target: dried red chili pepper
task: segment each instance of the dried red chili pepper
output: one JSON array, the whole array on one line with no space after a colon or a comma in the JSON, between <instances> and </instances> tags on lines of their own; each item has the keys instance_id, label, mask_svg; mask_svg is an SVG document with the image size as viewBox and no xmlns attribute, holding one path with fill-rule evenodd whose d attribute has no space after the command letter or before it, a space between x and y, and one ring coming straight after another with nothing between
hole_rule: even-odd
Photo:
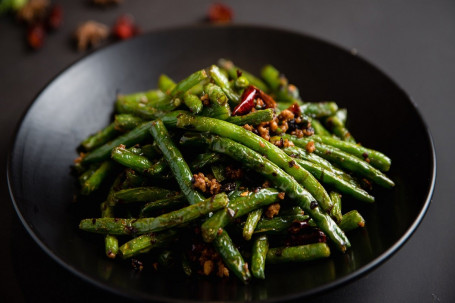
<instances>
[{"instance_id":1,"label":"dried red chili pepper","mask_svg":"<svg viewBox=\"0 0 455 303\"><path fill-rule=\"evenodd\" d=\"M132 37L136 35L140 32L139 28L134 24L134 20L131 16L125 15L123 15L118 18L117 19L115 24L113 28L113 33L115 37L121 40L127 39Z\"/></svg>"},{"instance_id":2,"label":"dried red chili pepper","mask_svg":"<svg viewBox=\"0 0 455 303\"><path fill-rule=\"evenodd\" d=\"M58 29L61 26L63 18L63 10L61 6L59 5L53 5L47 17L46 24L49 29L54 30Z\"/></svg>"},{"instance_id":3,"label":"dried red chili pepper","mask_svg":"<svg viewBox=\"0 0 455 303\"><path fill-rule=\"evenodd\" d=\"M33 49L38 49L42 47L44 40L45 35L45 31L43 25L41 24L34 24L28 28L27 35L27 42L29 46Z\"/></svg>"},{"instance_id":4,"label":"dried red chili pepper","mask_svg":"<svg viewBox=\"0 0 455 303\"><path fill-rule=\"evenodd\" d=\"M241 101L240 102L234 109L232 113L232 115L244 115L248 113L254 108L255 104L254 105L254 100L256 97L258 90L256 87L249 85L244 91L241 97Z\"/></svg>"},{"instance_id":5,"label":"dried red chili pepper","mask_svg":"<svg viewBox=\"0 0 455 303\"><path fill-rule=\"evenodd\" d=\"M260 98L265 102L266 106L266 108L274 108L276 107L276 103L274 99L270 96L261 90L259 89L257 89L257 93Z\"/></svg>"},{"instance_id":6,"label":"dried red chili pepper","mask_svg":"<svg viewBox=\"0 0 455 303\"><path fill-rule=\"evenodd\" d=\"M232 21L233 17L233 12L231 8L226 5L219 3L215 3L210 6L208 12L208 20L212 23L227 23Z\"/></svg>"}]
</instances>

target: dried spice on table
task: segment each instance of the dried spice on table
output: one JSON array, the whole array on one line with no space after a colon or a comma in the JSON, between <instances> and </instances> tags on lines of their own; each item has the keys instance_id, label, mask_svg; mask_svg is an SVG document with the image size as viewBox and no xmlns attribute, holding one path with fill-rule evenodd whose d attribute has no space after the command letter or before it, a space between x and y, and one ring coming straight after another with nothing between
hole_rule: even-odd
<instances>
[{"instance_id":1,"label":"dried spice on table","mask_svg":"<svg viewBox=\"0 0 455 303\"><path fill-rule=\"evenodd\" d=\"M75 32L75 36L77 43L77 48L79 51L83 51L90 47L95 47L108 38L109 34L109 28L105 25L101 23L93 21L86 21L80 25Z\"/></svg>"},{"instance_id":2,"label":"dried spice on table","mask_svg":"<svg viewBox=\"0 0 455 303\"><path fill-rule=\"evenodd\" d=\"M213 3L209 8L207 17L209 22L212 23L228 23L232 21L233 19L233 10L228 6L224 4L218 3Z\"/></svg>"},{"instance_id":3,"label":"dried spice on table","mask_svg":"<svg viewBox=\"0 0 455 303\"><path fill-rule=\"evenodd\" d=\"M131 15L126 15L126 14L119 17L118 17L113 27L112 32L114 37L118 39L123 40L133 37L139 34L140 32L140 28L135 24L135 20L134 19Z\"/></svg>"}]
</instances>

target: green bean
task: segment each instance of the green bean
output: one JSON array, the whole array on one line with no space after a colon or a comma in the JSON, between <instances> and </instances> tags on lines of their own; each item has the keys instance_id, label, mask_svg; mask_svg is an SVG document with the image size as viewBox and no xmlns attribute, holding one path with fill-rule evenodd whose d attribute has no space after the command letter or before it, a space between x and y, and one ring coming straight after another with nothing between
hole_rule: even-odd
<instances>
[{"instance_id":1,"label":"green bean","mask_svg":"<svg viewBox=\"0 0 455 303\"><path fill-rule=\"evenodd\" d=\"M317 164L305 160L297 159L295 161L314 176L321 182L332 186L341 192L349 195L359 200L371 203L374 202L374 197L369 194L359 186L352 184L345 180L341 177L333 172L322 167ZM333 205L336 203L332 200Z\"/></svg>"},{"instance_id":2,"label":"green bean","mask_svg":"<svg viewBox=\"0 0 455 303\"><path fill-rule=\"evenodd\" d=\"M315 244L310 244L298 246L286 247L269 248L266 258L267 263L276 264L274 263L293 262L298 262L309 261L317 259L329 257L330 255L330 249L326 243L313 243Z\"/></svg>"},{"instance_id":3,"label":"green bean","mask_svg":"<svg viewBox=\"0 0 455 303\"><path fill-rule=\"evenodd\" d=\"M133 169L138 172L150 176L155 176L162 173L167 167L166 161L162 158L154 163L146 157L136 154L126 149L122 146L119 146L112 149L111 156L113 160L129 168Z\"/></svg>"},{"instance_id":4,"label":"green bean","mask_svg":"<svg viewBox=\"0 0 455 303\"><path fill-rule=\"evenodd\" d=\"M218 162L222 160L222 156L217 153L211 152L209 153L204 153L200 154L190 163L190 167L192 171L197 171L203 168L208 165ZM182 136L181 143L183 138Z\"/></svg>"},{"instance_id":5,"label":"green bean","mask_svg":"<svg viewBox=\"0 0 455 303\"><path fill-rule=\"evenodd\" d=\"M256 237L253 243L252 253L251 266L251 271L254 277L261 279L265 279L265 272L264 274L265 268L266 258L269 247L268 239L266 235L261 235Z\"/></svg>"},{"instance_id":6,"label":"green bean","mask_svg":"<svg viewBox=\"0 0 455 303\"><path fill-rule=\"evenodd\" d=\"M117 113L122 114L131 114L147 120L151 120L160 117L165 114L163 112L144 103L129 99L124 99L118 98L115 104L115 109Z\"/></svg>"},{"instance_id":7,"label":"green bean","mask_svg":"<svg viewBox=\"0 0 455 303\"><path fill-rule=\"evenodd\" d=\"M187 198L189 203L193 204L204 200L203 196L192 187L193 174L191 172L181 153L171 140L168 131L160 119L152 122L150 129L150 132L154 138L163 154L164 157L183 193Z\"/></svg>"},{"instance_id":8,"label":"green bean","mask_svg":"<svg viewBox=\"0 0 455 303\"><path fill-rule=\"evenodd\" d=\"M329 193L334 205L330 213L330 214L338 224L342 219L341 204L341 194L333 191Z\"/></svg>"},{"instance_id":9,"label":"green bean","mask_svg":"<svg viewBox=\"0 0 455 303\"><path fill-rule=\"evenodd\" d=\"M266 82L272 90L277 90L281 87L279 86L287 85L287 78L284 84L283 79L280 77L281 73L274 67L271 65L267 65L262 68L261 72L261 76Z\"/></svg>"},{"instance_id":10,"label":"green bean","mask_svg":"<svg viewBox=\"0 0 455 303\"><path fill-rule=\"evenodd\" d=\"M203 88L208 95L211 102L209 106L204 106L200 114L203 116L206 116L218 119L225 120L231 116L231 112L227 97L219 86L214 84L210 83Z\"/></svg>"},{"instance_id":11,"label":"green bean","mask_svg":"<svg viewBox=\"0 0 455 303\"><path fill-rule=\"evenodd\" d=\"M135 116L131 114L117 114L114 121L115 129L119 131L124 132L131 130L135 128L144 122L144 120L139 117Z\"/></svg>"},{"instance_id":12,"label":"green bean","mask_svg":"<svg viewBox=\"0 0 455 303\"><path fill-rule=\"evenodd\" d=\"M188 203L183 194L179 194L172 196L146 203L143 207L140 212L140 217L146 217L148 216L154 212L159 210L162 211L167 211L175 209L185 207Z\"/></svg>"},{"instance_id":13,"label":"green bean","mask_svg":"<svg viewBox=\"0 0 455 303\"><path fill-rule=\"evenodd\" d=\"M355 144L356 140L353 138L351 134L345 126L345 122L347 117L347 110L345 109L339 109L336 113L327 118L326 119L326 123L334 134L342 140L348 142Z\"/></svg>"},{"instance_id":14,"label":"green bean","mask_svg":"<svg viewBox=\"0 0 455 303\"><path fill-rule=\"evenodd\" d=\"M99 167L100 165L100 163L96 163L89 166L78 178L79 184L82 186L94 173Z\"/></svg>"},{"instance_id":15,"label":"green bean","mask_svg":"<svg viewBox=\"0 0 455 303\"><path fill-rule=\"evenodd\" d=\"M292 141L296 145L300 147L305 148L310 141L314 142L315 149L314 153L338 165L342 168L357 174L371 180L375 183L384 187L389 188L393 187L395 185L393 181L386 176L381 172L370 165L366 162L339 149L322 143L316 142L310 137L304 138L299 138L285 134L282 137Z\"/></svg>"},{"instance_id":16,"label":"green bean","mask_svg":"<svg viewBox=\"0 0 455 303\"><path fill-rule=\"evenodd\" d=\"M298 89L293 85L289 84L288 79L275 68L271 65L265 65L261 71L261 76L267 83L271 87L272 91L276 96L277 100L287 103L287 105L291 105L295 103L301 105L303 104L300 98Z\"/></svg>"},{"instance_id":17,"label":"green bean","mask_svg":"<svg viewBox=\"0 0 455 303\"><path fill-rule=\"evenodd\" d=\"M128 102L141 103L145 104L147 103L162 98L164 94L159 90L154 89L156 90L150 90L145 92L141 92L125 95L118 95L117 97L117 101L130 103Z\"/></svg>"},{"instance_id":18,"label":"green bean","mask_svg":"<svg viewBox=\"0 0 455 303\"><path fill-rule=\"evenodd\" d=\"M179 193L177 192L166 189L157 187L138 187L134 188L124 189L118 191L113 194L113 204L121 204L143 202L148 202L155 201L176 196Z\"/></svg>"},{"instance_id":19,"label":"green bean","mask_svg":"<svg viewBox=\"0 0 455 303\"><path fill-rule=\"evenodd\" d=\"M349 174L336 167L327 160L317 155L313 151L313 153L307 152L306 148L302 148L297 146L287 147L283 149L287 154L294 158L298 158L304 160L317 164L323 168L332 172L343 179L343 180L356 187L360 187L359 183ZM270 139L272 143L275 139L275 136Z\"/></svg>"},{"instance_id":20,"label":"green bean","mask_svg":"<svg viewBox=\"0 0 455 303\"><path fill-rule=\"evenodd\" d=\"M142 154L147 157L147 158L152 159L156 158L162 155L156 143L154 141L154 143L141 146Z\"/></svg>"},{"instance_id":21,"label":"green bean","mask_svg":"<svg viewBox=\"0 0 455 303\"><path fill-rule=\"evenodd\" d=\"M322 124L319 120L315 119L314 118L311 122L311 126L312 126L316 135L325 136L332 136L332 135Z\"/></svg>"},{"instance_id":22,"label":"green bean","mask_svg":"<svg viewBox=\"0 0 455 303\"><path fill-rule=\"evenodd\" d=\"M321 207L325 210L331 210L331 202L327 192L317 180L307 171L297 164L294 159L289 156L278 147L242 127L223 121L206 117L198 117L187 114L183 114L178 117L177 127L182 128L189 128L198 131L214 133L231 139L241 143L250 148L264 155L270 160L301 183L314 197Z\"/></svg>"},{"instance_id":23,"label":"green bean","mask_svg":"<svg viewBox=\"0 0 455 303\"><path fill-rule=\"evenodd\" d=\"M183 97L183 94L202 81L208 77L206 72L204 71L206 70L199 70L176 84L169 94L172 98L178 98Z\"/></svg>"},{"instance_id":24,"label":"green bean","mask_svg":"<svg viewBox=\"0 0 455 303\"><path fill-rule=\"evenodd\" d=\"M167 93L174 88L176 84L171 78L164 74L161 74L158 79L158 87L162 92Z\"/></svg>"},{"instance_id":25,"label":"green bean","mask_svg":"<svg viewBox=\"0 0 455 303\"><path fill-rule=\"evenodd\" d=\"M294 214L290 215L276 216L271 219L264 218L259 221L253 234L260 234L264 233L271 234L279 234L287 230L291 227L294 222L300 222L305 221L310 219L309 215L299 214Z\"/></svg>"},{"instance_id":26,"label":"green bean","mask_svg":"<svg viewBox=\"0 0 455 303\"><path fill-rule=\"evenodd\" d=\"M329 116L334 114L338 109L338 105L334 102L308 102L310 103L305 103L301 106L300 107L301 112L304 114L317 119Z\"/></svg>"},{"instance_id":27,"label":"green bean","mask_svg":"<svg viewBox=\"0 0 455 303\"><path fill-rule=\"evenodd\" d=\"M146 178L143 176L135 172L134 170L130 169L126 169L125 172L125 182L124 180L125 187L137 187L144 186L147 182Z\"/></svg>"},{"instance_id":28,"label":"green bean","mask_svg":"<svg viewBox=\"0 0 455 303\"><path fill-rule=\"evenodd\" d=\"M106 199L101 205L101 217L106 217L113 218L114 216L113 206L111 206L111 201L113 200L113 196L118 187L122 184L123 180L123 174L119 174L114 181L109 191L108 195ZM107 234L105 237L105 253L108 258L114 259L118 252L119 247L118 244L118 240L116 236Z\"/></svg>"},{"instance_id":29,"label":"green bean","mask_svg":"<svg viewBox=\"0 0 455 303\"><path fill-rule=\"evenodd\" d=\"M245 76L241 76L236 79L235 78L234 84L235 88L239 90L242 90L248 87L250 84L248 80Z\"/></svg>"},{"instance_id":30,"label":"green bean","mask_svg":"<svg viewBox=\"0 0 455 303\"><path fill-rule=\"evenodd\" d=\"M243 228L243 238L248 241L250 240L257 225L257 224L261 218L263 212L264 211L260 208L249 213L246 220L245 224Z\"/></svg>"},{"instance_id":31,"label":"green bean","mask_svg":"<svg viewBox=\"0 0 455 303\"><path fill-rule=\"evenodd\" d=\"M326 144L337 148L350 154L355 156L360 159L363 159L369 161L369 164L378 169L385 172L389 170L391 165L391 161L389 157L388 157L382 153L375 150L366 148L360 145L346 141L339 140L335 138L330 137L320 136L315 135L310 137L315 141Z\"/></svg>"},{"instance_id":32,"label":"green bean","mask_svg":"<svg viewBox=\"0 0 455 303\"><path fill-rule=\"evenodd\" d=\"M187 92L187 93L184 94L183 98L185 105L189 108L192 113L197 114L201 112L203 108L203 106L202 102L199 97L193 94L191 94Z\"/></svg>"},{"instance_id":33,"label":"green bean","mask_svg":"<svg viewBox=\"0 0 455 303\"><path fill-rule=\"evenodd\" d=\"M118 238L112 235L106 235L105 238L105 252L107 257L113 259L115 258L118 252L119 247L118 244Z\"/></svg>"},{"instance_id":34,"label":"green bean","mask_svg":"<svg viewBox=\"0 0 455 303\"><path fill-rule=\"evenodd\" d=\"M240 280L246 284L251 279L251 275L248 267L239 251L235 246L227 232L223 229L217 236L214 241L214 246L218 252L221 256L225 264Z\"/></svg>"},{"instance_id":35,"label":"green bean","mask_svg":"<svg viewBox=\"0 0 455 303\"><path fill-rule=\"evenodd\" d=\"M272 120L274 116L274 110L270 108L268 109L262 110L258 110L254 112L249 113L245 115L239 116L232 116L226 119L226 121L234 124L242 126L246 124L253 125L257 125L264 122L268 122Z\"/></svg>"},{"instance_id":36,"label":"green bean","mask_svg":"<svg viewBox=\"0 0 455 303\"><path fill-rule=\"evenodd\" d=\"M139 236L129 241L122 245L119 249L123 259L130 258L139 254L144 253L149 251L153 248L159 248L165 246L169 243L175 238L177 234L176 230L172 229L163 232L155 233L150 233Z\"/></svg>"},{"instance_id":37,"label":"green bean","mask_svg":"<svg viewBox=\"0 0 455 303\"><path fill-rule=\"evenodd\" d=\"M353 210L349 212L345 214L344 214L339 224L340 228L341 228L346 232L350 231L359 227L364 227L365 223L364 219L357 210Z\"/></svg>"},{"instance_id":38,"label":"green bean","mask_svg":"<svg viewBox=\"0 0 455 303\"><path fill-rule=\"evenodd\" d=\"M229 81L227 77L221 71L218 66L214 65L212 65L209 69L209 73L212 78L217 85L221 88L230 101L237 105L240 101L240 96L231 89L229 85Z\"/></svg>"},{"instance_id":39,"label":"green bean","mask_svg":"<svg viewBox=\"0 0 455 303\"><path fill-rule=\"evenodd\" d=\"M257 171L274 184L278 188L282 190L313 218L319 227L336 245L343 253L350 245L349 241L345 235L332 219L318 207L318 203L314 199L312 195L308 192L293 178L276 165L269 160L260 155L247 147L233 141L229 139L223 138L217 136L201 135L201 137L209 147L214 151L225 154L243 163L246 167ZM198 125L199 124L187 123L190 121L183 121L179 119L177 124L180 128L186 125ZM300 171L304 169L299 166ZM198 126L195 129L201 130ZM228 134L225 129L224 134ZM211 122L206 120L203 122Z\"/></svg>"},{"instance_id":40,"label":"green bean","mask_svg":"<svg viewBox=\"0 0 455 303\"><path fill-rule=\"evenodd\" d=\"M88 179L82 184L81 189L81 194L86 195L88 195L97 190L105 179L108 178L109 174L114 170L114 163L111 161L104 161Z\"/></svg>"},{"instance_id":41,"label":"green bean","mask_svg":"<svg viewBox=\"0 0 455 303\"><path fill-rule=\"evenodd\" d=\"M82 140L81 145L86 151L90 151L103 144L104 144L118 135L118 131L117 131L114 123L111 123L106 127L94 134L90 136L83 141Z\"/></svg>"},{"instance_id":42,"label":"green bean","mask_svg":"<svg viewBox=\"0 0 455 303\"><path fill-rule=\"evenodd\" d=\"M227 194L222 193L202 201L180 209L159 216L154 218L127 219L123 218L103 218L83 219L80 223L79 228L83 230L96 233L118 235L141 234L159 231L172 228L194 220L204 215L222 208L226 206L228 202Z\"/></svg>"},{"instance_id":43,"label":"green bean","mask_svg":"<svg viewBox=\"0 0 455 303\"><path fill-rule=\"evenodd\" d=\"M211 170L215 178L218 182L222 182L226 179L225 174L225 169L224 165L220 164L212 164L211 166Z\"/></svg>"},{"instance_id":44,"label":"green bean","mask_svg":"<svg viewBox=\"0 0 455 303\"><path fill-rule=\"evenodd\" d=\"M235 219L240 217L258 208L277 202L279 193L276 189L266 188L267 189L262 189L257 192L249 192L246 196L230 197L230 201L227 207L215 213L202 224L201 229L202 237L205 242L212 242L215 238L219 230L225 227Z\"/></svg>"},{"instance_id":45,"label":"green bean","mask_svg":"<svg viewBox=\"0 0 455 303\"><path fill-rule=\"evenodd\" d=\"M162 97L158 99L148 102L147 105L153 108L164 111L172 111L174 110L181 105L182 101L180 98L176 97L171 97L170 95L166 94L163 93Z\"/></svg>"},{"instance_id":46,"label":"green bean","mask_svg":"<svg viewBox=\"0 0 455 303\"><path fill-rule=\"evenodd\" d=\"M146 122L125 134L120 136L88 153L82 160L82 164L97 162L108 159L111 153L112 149L122 144L128 147L140 143L146 139L150 137L149 130L152 122Z\"/></svg>"},{"instance_id":47,"label":"green bean","mask_svg":"<svg viewBox=\"0 0 455 303\"><path fill-rule=\"evenodd\" d=\"M218 65L227 71L230 77L234 80L238 78L238 73L239 73L246 78L247 78L250 84L255 86L265 92L269 91L268 90L268 86L261 80L252 74L234 65L231 61L223 59L218 60Z\"/></svg>"}]
</instances>

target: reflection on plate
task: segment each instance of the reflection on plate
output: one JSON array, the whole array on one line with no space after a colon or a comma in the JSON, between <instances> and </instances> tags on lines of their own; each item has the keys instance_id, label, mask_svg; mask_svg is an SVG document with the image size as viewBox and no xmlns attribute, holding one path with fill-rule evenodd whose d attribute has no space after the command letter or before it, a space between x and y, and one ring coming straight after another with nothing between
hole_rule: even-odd
<instances>
[{"instance_id":1,"label":"reflection on plate","mask_svg":"<svg viewBox=\"0 0 455 303\"><path fill-rule=\"evenodd\" d=\"M266 300L273 301L299 297L323 291L351 280L380 264L403 244L420 222L428 206L434 185L435 161L432 142L422 118L408 96L391 80L368 62L342 49L312 37L275 29L245 26L199 27L175 29L151 33L98 51L77 62L58 76L40 93L22 121L9 160L8 178L13 202L23 223L36 241L47 253L61 264L83 278L99 286L119 294L137 298L166 301L198 301L202 300L225 301ZM356 202L355 206L365 217L367 224L364 230L357 230L349 234L353 247L344 255L335 252L331 258L310 263L276 266L267 271L267 279L244 286L235 279L227 280L196 278L190 279L177 275L158 273L148 269L134 275L128 262L106 260L100 237L80 232L77 227L79 220L89 216L87 205L74 205L72 201L76 188L68 169L75 155L75 148L82 139L107 124L112 113L112 105L117 92L129 93L153 88L160 73L165 72L175 79L180 79L201 66L208 66L221 57L230 58L240 66L257 73L264 64L270 63L286 74L300 89L304 100L312 101L333 100L349 110L349 128L360 143L383 152L393 159L392 169L388 174L397 184L394 190L374 189L373 194L376 198L374 205Z\"/></svg>"}]
</instances>

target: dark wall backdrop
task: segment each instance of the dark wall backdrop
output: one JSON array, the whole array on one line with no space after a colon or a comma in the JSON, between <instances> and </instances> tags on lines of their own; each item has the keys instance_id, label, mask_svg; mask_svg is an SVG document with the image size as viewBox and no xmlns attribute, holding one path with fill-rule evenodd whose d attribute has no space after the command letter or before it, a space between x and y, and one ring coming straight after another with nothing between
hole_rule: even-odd
<instances>
[{"instance_id":1,"label":"dark wall backdrop","mask_svg":"<svg viewBox=\"0 0 455 303\"><path fill-rule=\"evenodd\" d=\"M435 142L438 166L436 186L432 202L425 218L416 232L400 251L376 270L346 286L307 300L307 302L454 302L455 258L453 215L455 211L453 151L455 147L453 120L455 112L455 1L265 1L226 1L235 11L235 23L267 25L315 35L348 49L353 49L383 70L409 93L420 110L429 127ZM6 180L6 156L15 128L21 116L34 97L50 80L71 63L87 53L77 53L71 43L71 34L80 21L92 19L111 25L120 13L132 13L144 32L153 30L202 22L211 1L167 1L125 0L121 6L105 9L97 9L87 5L87 1L61 1L65 14L64 25L59 31L49 36L43 48L36 52L29 51L24 42L24 29L10 18L0 16L0 133L1 137L0 186L0 300L11 302L71 302L108 300L115 302L120 299L90 285L69 273L46 255L26 233L15 213L9 197Z\"/></svg>"}]
</instances>

